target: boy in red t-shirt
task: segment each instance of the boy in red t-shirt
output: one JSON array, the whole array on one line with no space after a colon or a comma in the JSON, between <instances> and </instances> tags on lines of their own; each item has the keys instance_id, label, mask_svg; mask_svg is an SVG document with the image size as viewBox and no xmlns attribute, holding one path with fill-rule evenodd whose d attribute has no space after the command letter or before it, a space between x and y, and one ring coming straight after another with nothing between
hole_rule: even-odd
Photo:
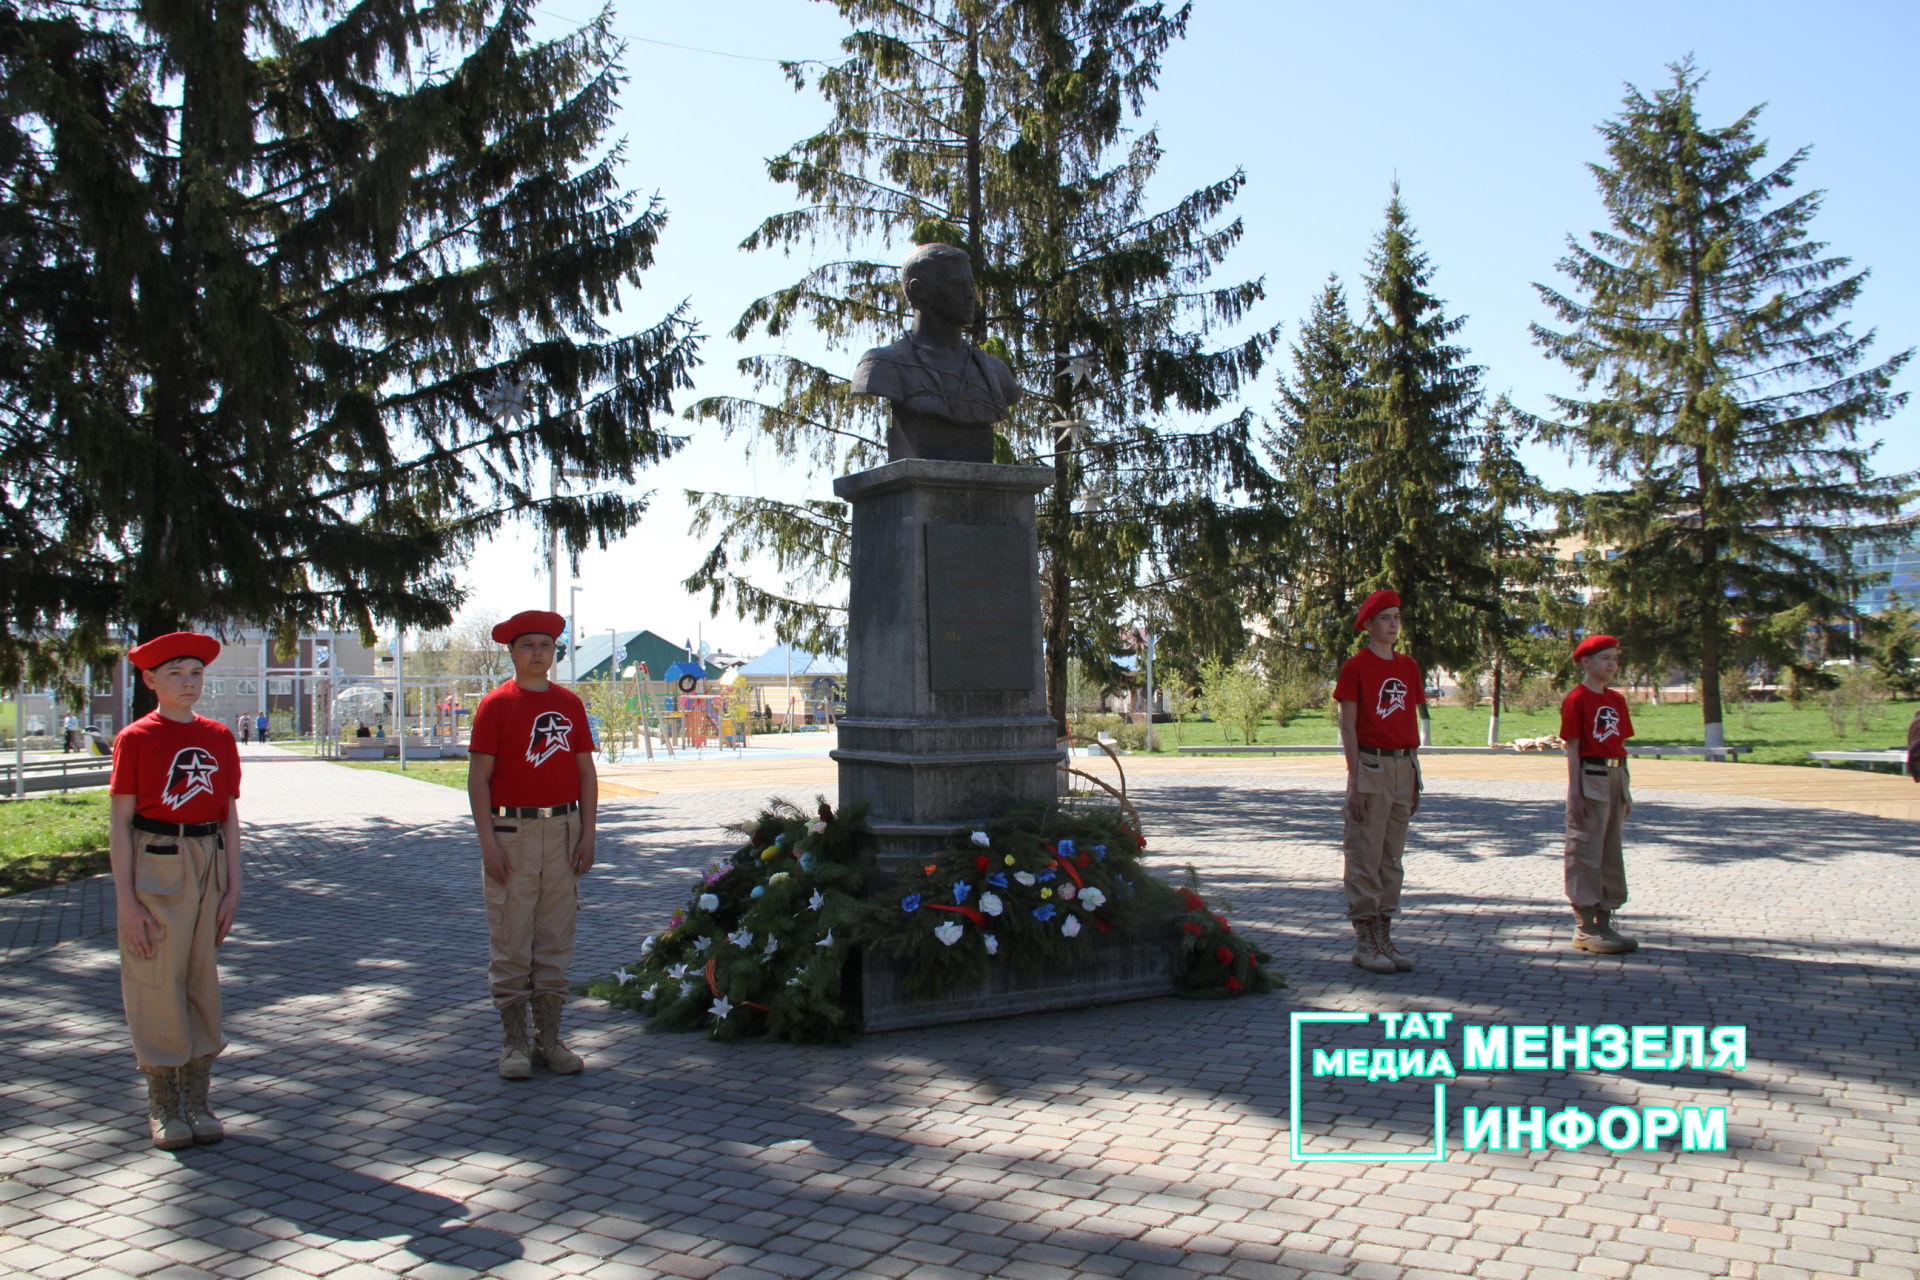
<instances>
[{"instance_id":1,"label":"boy in red t-shirt","mask_svg":"<svg viewBox=\"0 0 1920 1280\"><path fill-rule=\"evenodd\" d=\"M597 777L593 760L594 745L584 705L575 694L547 680L565 622L556 612L526 611L493 628L493 640L508 645L516 676L487 694L476 709L470 739L469 795L482 854L491 957L489 986L504 1029L497 1071L504 1079L529 1079L535 1059L557 1074L578 1073L584 1063L559 1040L560 1013L568 991L567 970L574 954L578 878L592 868L597 817ZM532 1045L528 1044L526 1015L531 1002L537 1027Z\"/></svg>"},{"instance_id":2,"label":"boy in red t-shirt","mask_svg":"<svg viewBox=\"0 0 1920 1280\"><path fill-rule=\"evenodd\" d=\"M118 923L123 1001L137 1060L147 1080L150 1135L156 1146L169 1150L222 1140L224 1129L208 1105L212 1059L222 1050L216 949L232 927L240 898L239 757L231 730L192 711L204 688L205 668L221 650L216 639L197 633L176 631L131 649L127 657L156 698L158 709L129 725L115 739L110 780L110 854Z\"/></svg>"},{"instance_id":3,"label":"boy in red t-shirt","mask_svg":"<svg viewBox=\"0 0 1920 1280\"><path fill-rule=\"evenodd\" d=\"M1609 686L1619 667L1619 642L1610 635L1592 635L1577 644L1573 656L1583 669L1583 679L1562 702L1560 735L1565 742L1569 768L1564 855L1565 889L1577 921L1572 947L1600 954L1618 954L1637 950L1638 942L1615 931L1610 916L1628 899L1622 847L1622 828L1631 808L1626 742L1634 734L1625 698Z\"/></svg>"},{"instance_id":4,"label":"boy in red t-shirt","mask_svg":"<svg viewBox=\"0 0 1920 1280\"><path fill-rule=\"evenodd\" d=\"M1343 809L1344 885L1348 914L1357 935L1353 964L1379 974L1413 969L1413 961L1399 951L1390 934L1391 918L1400 903L1406 830L1419 805L1420 783L1416 755L1420 739L1416 707L1425 701L1421 672L1411 657L1394 651L1401 628L1400 598L1392 589L1373 592L1360 607L1354 628L1368 632L1368 644L1343 664L1333 693L1339 705L1341 739L1347 766L1347 795Z\"/></svg>"}]
</instances>

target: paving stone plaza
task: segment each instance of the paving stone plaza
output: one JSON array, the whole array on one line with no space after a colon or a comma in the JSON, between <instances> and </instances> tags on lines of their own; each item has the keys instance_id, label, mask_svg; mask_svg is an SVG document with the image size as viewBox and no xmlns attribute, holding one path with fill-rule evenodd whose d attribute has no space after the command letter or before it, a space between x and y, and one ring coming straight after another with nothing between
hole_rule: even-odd
<instances>
[{"instance_id":1,"label":"paving stone plaza","mask_svg":"<svg viewBox=\"0 0 1920 1280\"><path fill-rule=\"evenodd\" d=\"M1568 951L1558 852L1559 788L1547 782L1434 779L1410 841L1404 938L1415 972L1379 978L1351 967L1339 909L1338 779L1279 769L1149 774L1132 789L1164 872L1191 863L1290 979L1283 993L1227 1002L1163 1001L866 1037L850 1048L797 1048L646 1034L633 1016L584 1001L569 1016L588 1073L513 1084L496 1078L479 864L461 791L253 748L242 802L252 879L222 965L230 1048L218 1065L215 1097L232 1135L222 1144L167 1155L148 1146L139 1081L121 1022L109 892L83 884L7 902L0 914L7 1075L0 1091L0 1274L45 1277L747 1277L1428 1276L1911 1280L1920 1270L1919 827L1865 814L1640 786L1627 849L1638 954L1601 958ZM1449 1151L1444 1162L1302 1162L1291 1158L1290 1014L1450 1011L1458 1024L1744 1025L1750 1053L1745 1069L1464 1071L1448 1087ZM730 847L718 824L748 815L767 790L710 788L604 800L599 866L585 886L576 979L612 969L683 899L693 871ZM1726 1149L1460 1151L1461 1107L1726 1107ZM1408 1150L1432 1143L1432 1086L1422 1080L1307 1079L1299 1139L1310 1152ZM1379 1045L1332 1027L1324 1044Z\"/></svg>"}]
</instances>

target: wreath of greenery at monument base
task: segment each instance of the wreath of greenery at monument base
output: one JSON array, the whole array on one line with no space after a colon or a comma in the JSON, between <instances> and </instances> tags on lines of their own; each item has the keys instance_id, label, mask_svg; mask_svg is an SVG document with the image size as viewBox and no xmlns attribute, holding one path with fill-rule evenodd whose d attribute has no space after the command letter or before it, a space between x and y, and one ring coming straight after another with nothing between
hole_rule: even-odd
<instances>
[{"instance_id":1,"label":"wreath of greenery at monument base","mask_svg":"<svg viewBox=\"0 0 1920 1280\"><path fill-rule=\"evenodd\" d=\"M1179 889L1158 880L1141 863L1144 839L1117 810L1024 809L977 830L956 832L950 848L900 870L889 886L867 897L874 864L855 835L862 811L835 814L822 800L816 818L777 800L753 821L737 828L747 839L726 863L711 866L668 928L643 940L639 959L582 987L586 993L647 1015L656 1030L706 1030L718 1040L757 1036L800 1042L845 1043L854 1019L841 994L846 967L855 946L901 961L906 993L922 1000L977 985L999 964L1056 975L1067 984L1101 940L1176 935L1187 957L1180 993L1198 999L1267 992L1285 980L1265 966L1270 957L1233 933L1222 912L1201 898L1192 867Z\"/></svg>"}]
</instances>

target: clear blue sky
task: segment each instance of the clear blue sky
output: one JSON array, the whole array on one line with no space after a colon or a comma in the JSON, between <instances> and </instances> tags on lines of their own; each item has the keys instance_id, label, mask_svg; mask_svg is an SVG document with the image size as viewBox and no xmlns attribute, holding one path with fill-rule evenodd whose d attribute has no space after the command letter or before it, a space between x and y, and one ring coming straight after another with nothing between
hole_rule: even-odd
<instances>
[{"instance_id":1,"label":"clear blue sky","mask_svg":"<svg viewBox=\"0 0 1920 1280\"><path fill-rule=\"evenodd\" d=\"M1450 312L1470 318L1461 338L1486 370L1486 386L1538 411L1570 381L1529 342L1528 324L1549 319L1531 285L1551 282L1567 236L1604 225L1588 163L1604 158L1594 126L1617 112L1626 81L1650 90L1666 80L1666 64L1691 52L1710 75L1702 100L1708 124L1726 124L1751 105L1767 103L1758 127L1779 158L1810 144L1800 186L1828 192L1814 233L1873 274L1851 318L1856 332L1878 328L1881 357L1920 342L1920 255L1911 229L1920 200L1912 126L1920 117L1920 80L1911 73L1920 9L1911 3L1617 2L1605 6L1388 0L1346 5L1274 0L1196 0L1187 40L1173 48L1141 124L1158 126L1166 149L1159 203L1241 167L1251 180L1238 206L1248 234L1221 278L1265 277L1269 297L1259 321L1294 327L1329 271L1338 272L1356 299L1365 257L1396 175ZM750 300L796 278L805 263L736 248L761 217L788 206L788 193L765 180L763 161L827 120L817 95L793 93L772 60L835 57L842 28L833 6L816 0L715 0L670 4L629 0L616 6L616 27L630 39L621 130L628 137L630 185L663 196L672 217L654 269L628 307L635 327L686 297L709 335L697 395L742 391L733 362L768 345L737 345L724 335ZM825 491L703 426L682 456L655 473L656 506L638 535L581 563L581 628L651 627L678 638L703 625L707 639L752 652L771 638L746 624L707 616L677 585L699 560L678 492L688 487L795 496ZM528 534L484 550L466 577L481 613L546 599L542 552ZM1912 409L1881 427L1880 471L1920 469L1920 436ZM1551 483L1592 483L1584 462L1536 449L1528 460ZM540 0L542 23L578 22L595 10L581 0ZM1270 381L1248 397L1263 412L1273 399Z\"/></svg>"}]
</instances>

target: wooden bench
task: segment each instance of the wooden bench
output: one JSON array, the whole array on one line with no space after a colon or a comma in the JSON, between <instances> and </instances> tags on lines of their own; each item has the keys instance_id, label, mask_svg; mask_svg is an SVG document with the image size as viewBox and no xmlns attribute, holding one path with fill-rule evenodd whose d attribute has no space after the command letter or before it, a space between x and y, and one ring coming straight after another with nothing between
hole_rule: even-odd
<instances>
[{"instance_id":1,"label":"wooden bench","mask_svg":"<svg viewBox=\"0 0 1920 1280\"><path fill-rule=\"evenodd\" d=\"M1307 754L1341 754L1344 750L1339 744L1327 745L1238 745L1178 746L1176 753L1186 755L1234 755L1255 754L1278 755ZM1435 746L1419 748L1420 755L1439 754L1518 754L1508 747Z\"/></svg>"},{"instance_id":2,"label":"wooden bench","mask_svg":"<svg viewBox=\"0 0 1920 1280\"><path fill-rule=\"evenodd\" d=\"M1629 755L1640 757L1662 758L1667 755L1697 755L1713 760L1738 762L1738 757L1753 750L1751 746L1659 745L1628 746Z\"/></svg>"},{"instance_id":3,"label":"wooden bench","mask_svg":"<svg viewBox=\"0 0 1920 1280\"><path fill-rule=\"evenodd\" d=\"M1897 749L1841 751L1817 751L1808 753L1809 757L1818 761L1823 768L1830 767L1836 761L1866 763L1872 765L1885 764L1893 766L1896 772L1903 772L1907 761L1907 751Z\"/></svg>"}]
</instances>

